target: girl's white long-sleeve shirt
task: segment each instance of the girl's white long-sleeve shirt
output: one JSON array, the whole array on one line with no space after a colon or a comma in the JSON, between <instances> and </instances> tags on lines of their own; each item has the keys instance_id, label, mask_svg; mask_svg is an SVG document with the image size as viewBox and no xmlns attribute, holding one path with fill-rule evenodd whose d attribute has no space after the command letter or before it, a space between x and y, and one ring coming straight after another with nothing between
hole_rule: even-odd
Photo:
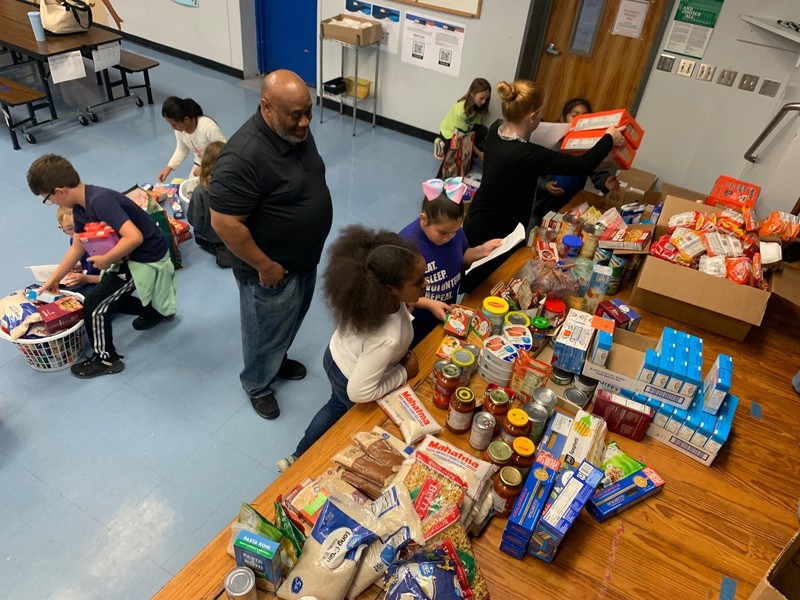
<instances>
[{"instance_id":1,"label":"girl's white long-sleeve shirt","mask_svg":"<svg viewBox=\"0 0 800 600\"><path fill-rule=\"evenodd\" d=\"M351 402L360 403L378 400L407 381L407 373L404 367L398 363L407 353L413 337L412 317L404 303L398 311L390 315L384 324L376 331L365 336L342 331L337 328L332 337L329 345L332 357L348 380L347 393Z\"/></svg>"},{"instance_id":2,"label":"girl's white long-sleeve shirt","mask_svg":"<svg viewBox=\"0 0 800 600\"><path fill-rule=\"evenodd\" d=\"M227 142L225 137L216 122L212 119L206 116L202 116L198 118L196 129L191 133L175 131L176 143L176 149L168 163L168 167L174 170L180 166L190 152L194 155L194 163L199 166L206 148L211 143L215 141Z\"/></svg>"}]
</instances>

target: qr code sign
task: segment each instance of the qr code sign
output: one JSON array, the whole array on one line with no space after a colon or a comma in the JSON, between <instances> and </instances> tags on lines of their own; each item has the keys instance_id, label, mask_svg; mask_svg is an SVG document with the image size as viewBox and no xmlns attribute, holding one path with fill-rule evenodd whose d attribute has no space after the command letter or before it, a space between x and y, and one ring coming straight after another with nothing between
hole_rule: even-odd
<instances>
[{"instance_id":1,"label":"qr code sign","mask_svg":"<svg viewBox=\"0 0 800 600\"><path fill-rule=\"evenodd\" d=\"M423 59L424 57L424 49L425 47L423 43L419 42L413 42L412 49L412 58Z\"/></svg>"},{"instance_id":2,"label":"qr code sign","mask_svg":"<svg viewBox=\"0 0 800 600\"><path fill-rule=\"evenodd\" d=\"M439 64L446 67L450 67L452 60L452 51L447 49L439 49Z\"/></svg>"}]
</instances>

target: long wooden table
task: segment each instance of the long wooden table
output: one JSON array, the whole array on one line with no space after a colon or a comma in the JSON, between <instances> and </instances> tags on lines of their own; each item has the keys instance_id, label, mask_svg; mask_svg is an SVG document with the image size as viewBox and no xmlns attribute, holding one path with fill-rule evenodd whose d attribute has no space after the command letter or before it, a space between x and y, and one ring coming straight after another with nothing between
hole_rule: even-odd
<instances>
[{"instance_id":1,"label":"long wooden table","mask_svg":"<svg viewBox=\"0 0 800 600\"><path fill-rule=\"evenodd\" d=\"M0 0L0 45L17 54L26 57L35 64L43 90L47 97L47 104L52 120L58 119L57 111L53 100L51 87L49 83L49 70L46 63L50 57L77 50L84 51L94 49L101 45L121 40L121 34L94 25L84 32L57 36L47 35L45 41L40 42L35 39L27 13L38 9L38 4L32 4L18 0ZM16 62L3 68L6 69L15 67L22 63Z\"/></svg>"},{"instance_id":2,"label":"long wooden table","mask_svg":"<svg viewBox=\"0 0 800 600\"><path fill-rule=\"evenodd\" d=\"M639 333L655 338L667 324L704 338L704 374L720 351L734 356L734 390L741 398L731 438L709 468L648 437L641 443L611 435L627 453L657 470L667 481L664 491L600 525L584 511L561 545L552 565L529 556L520 562L497 550L505 521L495 517L484 534L472 542L494 600L525 598L657 598L696 599L718 598L724 577L737 582L736 598L746 598L798 527L798 495L800 491L800 431L796 424L798 398L791 386L791 378L800 368L797 337L800 309L775 297L761 327L754 330L745 342L737 342L643 312ZM350 435L378 424L398 433L376 405L357 405L285 473L268 486L252 504L270 518L275 497L292 489L305 477L314 477L330 466L330 455L350 442ZM224 597L223 577L235 564L225 549L231 532L226 527L154 597L158 600L204 600ZM417 349L421 366L420 375L410 383L442 424L446 413L432 406L429 376L442 333L435 330ZM497 280L507 281L531 255L527 248L519 249L465 304L476 304ZM445 430L441 436L469 451L467 435L455 436ZM750 416L753 400L761 406L761 417ZM374 587L361 597L375 599L381 593Z\"/></svg>"}]
</instances>

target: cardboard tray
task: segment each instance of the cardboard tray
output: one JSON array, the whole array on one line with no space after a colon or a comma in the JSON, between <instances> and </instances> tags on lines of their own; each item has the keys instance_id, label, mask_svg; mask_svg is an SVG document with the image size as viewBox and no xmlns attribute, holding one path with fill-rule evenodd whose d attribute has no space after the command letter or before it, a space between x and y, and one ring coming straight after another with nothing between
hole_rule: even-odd
<instances>
[{"instance_id":1,"label":"cardboard tray","mask_svg":"<svg viewBox=\"0 0 800 600\"><path fill-rule=\"evenodd\" d=\"M348 14L340 14L340 15L321 21L322 38L339 41L348 44L353 45L366 46L374 44L381 40L382 32L381 24L372 20ZM344 18L372 24L371 26L363 29L357 29L343 26L336 23Z\"/></svg>"},{"instance_id":2,"label":"cardboard tray","mask_svg":"<svg viewBox=\"0 0 800 600\"><path fill-rule=\"evenodd\" d=\"M644 259L630 296L630 304L635 307L741 341L746 337L752 327L761 325L771 293L775 293L795 304L800 305L800 271L791 268L773 275L768 291L734 283L728 280L711 276L693 269L677 265L649 255ZM667 195L654 235L656 239L667 232L667 223L670 217L685 211L720 212L718 208Z\"/></svg>"},{"instance_id":3,"label":"cardboard tray","mask_svg":"<svg viewBox=\"0 0 800 600\"><path fill-rule=\"evenodd\" d=\"M772 564L763 578L750 596L750 600L785 600L800 597L800 532L797 532Z\"/></svg>"}]
</instances>

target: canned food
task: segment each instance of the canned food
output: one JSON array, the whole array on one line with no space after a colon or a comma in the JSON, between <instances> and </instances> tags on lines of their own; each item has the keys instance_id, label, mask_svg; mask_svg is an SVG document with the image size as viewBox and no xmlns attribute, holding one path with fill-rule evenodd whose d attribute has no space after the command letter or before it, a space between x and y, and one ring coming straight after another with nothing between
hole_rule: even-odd
<instances>
[{"instance_id":1,"label":"canned food","mask_svg":"<svg viewBox=\"0 0 800 600\"><path fill-rule=\"evenodd\" d=\"M550 378L552 382L558 385L567 385L571 383L573 379L573 374L567 371L560 369L554 367Z\"/></svg>"},{"instance_id":2,"label":"canned food","mask_svg":"<svg viewBox=\"0 0 800 600\"><path fill-rule=\"evenodd\" d=\"M451 363L449 361L444 359L439 359L441 360L436 361L433 366L434 374L441 372L442 368L446 365Z\"/></svg>"},{"instance_id":3,"label":"canned food","mask_svg":"<svg viewBox=\"0 0 800 600\"><path fill-rule=\"evenodd\" d=\"M534 402L529 402L523 406L523 410L527 413L531 424L531 430L527 436L537 445L543 433L550 414L544 405Z\"/></svg>"},{"instance_id":4,"label":"canned food","mask_svg":"<svg viewBox=\"0 0 800 600\"><path fill-rule=\"evenodd\" d=\"M610 260L613 255L613 250L598 247L595 252L593 259L596 264L606 266L608 265Z\"/></svg>"},{"instance_id":5,"label":"canned food","mask_svg":"<svg viewBox=\"0 0 800 600\"><path fill-rule=\"evenodd\" d=\"M571 387L564 391L564 398L568 401L582 408L588 403L588 397L584 392L580 390L575 387Z\"/></svg>"},{"instance_id":6,"label":"canned food","mask_svg":"<svg viewBox=\"0 0 800 600\"><path fill-rule=\"evenodd\" d=\"M476 357L470 352L462 348L453 352L451 358L451 362L461 370L461 377L460 381L462 386L468 385L471 377L477 368L477 364Z\"/></svg>"},{"instance_id":7,"label":"canned food","mask_svg":"<svg viewBox=\"0 0 800 600\"><path fill-rule=\"evenodd\" d=\"M598 245L599 239L602 235L605 229L604 225L597 223L584 224L582 231L582 237L583 245L580 251L579 256L590 259L594 257Z\"/></svg>"},{"instance_id":8,"label":"canned food","mask_svg":"<svg viewBox=\"0 0 800 600\"><path fill-rule=\"evenodd\" d=\"M561 258L577 258L580 252L580 250L583 244L581 238L575 235L564 235L561 240L561 244L559 248L559 253Z\"/></svg>"},{"instance_id":9,"label":"canned food","mask_svg":"<svg viewBox=\"0 0 800 600\"><path fill-rule=\"evenodd\" d=\"M227 595L230 600L258 600L256 588L256 580L254 572L245 566L235 568L228 573L224 582L224 588Z\"/></svg>"},{"instance_id":10,"label":"canned food","mask_svg":"<svg viewBox=\"0 0 800 600\"><path fill-rule=\"evenodd\" d=\"M532 403L539 405L546 410L548 418L552 413L554 408L557 404L558 399L556 394L548 388L542 387L533 390L532 397Z\"/></svg>"},{"instance_id":11,"label":"canned food","mask_svg":"<svg viewBox=\"0 0 800 600\"><path fill-rule=\"evenodd\" d=\"M559 234L560 239L563 243L563 238L568 235L576 236L580 236L584 220L580 217L572 213L568 213L562 218L561 227Z\"/></svg>"},{"instance_id":12,"label":"canned food","mask_svg":"<svg viewBox=\"0 0 800 600\"><path fill-rule=\"evenodd\" d=\"M556 242L559 233L554 229L550 228L539 227L536 231L534 245L534 249L539 259L544 262L556 262L555 250L557 249Z\"/></svg>"},{"instance_id":13,"label":"canned food","mask_svg":"<svg viewBox=\"0 0 800 600\"><path fill-rule=\"evenodd\" d=\"M574 387L580 390L588 396L586 397L591 397L593 395L596 388L598 384L598 380L588 377L584 375L578 375L574 378L573 385Z\"/></svg>"},{"instance_id":14,"label":"canned food","mask_svg":"<svg viewBox=\"0 0 800 600\"><path fill-rule=\"evenodd\" d=\"M494 416L485 411L481 411L474 416L469 439L469 443L471 447L477 450L486 450L489 446L494 435L494 430L497 422Z\"/></svg>"}]
</instances>

